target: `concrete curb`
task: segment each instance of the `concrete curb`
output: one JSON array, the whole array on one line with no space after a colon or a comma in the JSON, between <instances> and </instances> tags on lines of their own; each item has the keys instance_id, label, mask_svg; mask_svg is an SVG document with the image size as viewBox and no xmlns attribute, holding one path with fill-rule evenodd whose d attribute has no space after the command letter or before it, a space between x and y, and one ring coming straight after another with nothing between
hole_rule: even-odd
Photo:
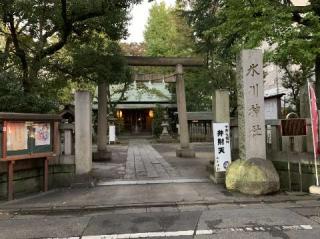
<instances>
[{"instance_id":1,"label":"concrete curb","mask_svg":"<svg viewBox=\"0 0 320 239\"><path fill-rule=\"evenodd\" d=\"M145 209L154 207L165 208L167 207L176 208L187 206L213 206L221 204L229 204L229 205L233 204L237 205L246 204L267 204L284 203L304 201L311 201L318 200L320 206L320 198L312 196L295 196L293 197L280 198L260 199L256 200L236 199L220 201L209 201L179 202L171 202L139 203L125 204L87 205L62 206L42 207L26 207L16 208L4 207L0 207L0 212L4 213L15 214L56 214L79 213L87 213L101 211L110 211L126 209Z\"/></svg>"}]
</instances>

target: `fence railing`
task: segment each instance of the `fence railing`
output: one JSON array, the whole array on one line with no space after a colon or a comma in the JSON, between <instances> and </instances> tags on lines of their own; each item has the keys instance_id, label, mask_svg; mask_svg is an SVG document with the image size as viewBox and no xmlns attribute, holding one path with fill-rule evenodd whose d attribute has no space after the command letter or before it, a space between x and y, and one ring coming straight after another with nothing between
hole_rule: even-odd
<instances>
[{"instance_id":1,"label":"fence railing","mask_svg":"<svg viewBox=\"0 0 320 239\"><path fill-rule=\"evenodd\" d=\"M281 135L281 120L265 120L266 134L266 147L268 155L277 155L277 153L286 153L286 159L288 154L292 154L294 159L297 152L298 153L313 153L312 134L310 120L311 119L307 119L307 136L298 136L290 137ZM190 121L189 124L189 133L191 142L213 142L212 121L199 121L194 122ZM238 122L236 118L232 118L230 123L231 139L231 147L232 151L235 156L239 153L239 141ZM307 158L304 155L303 158Z\"/></svg>"}]
</instances>

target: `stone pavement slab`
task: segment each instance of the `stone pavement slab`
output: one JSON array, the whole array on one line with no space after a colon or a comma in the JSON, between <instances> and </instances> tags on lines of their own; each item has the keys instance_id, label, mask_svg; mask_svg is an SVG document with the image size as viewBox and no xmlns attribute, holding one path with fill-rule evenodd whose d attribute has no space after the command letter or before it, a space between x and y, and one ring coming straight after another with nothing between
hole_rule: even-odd
<instances>
[{"instance_id":1,"label":"stone pavement slab","mask_svg":"<svg viewBox=\"0 0 320 239\"><path fill-rule=\"evenodd\" d=\"M157 179L161 178L161 179L177 177L179 176L175 170L150 144L147 140L140 139L138 140L133 140L129 141L128 151L127 155L126 170L125 179L145 179L147 178L152 179L156 178Z\"/></svg>"}]
</instances>

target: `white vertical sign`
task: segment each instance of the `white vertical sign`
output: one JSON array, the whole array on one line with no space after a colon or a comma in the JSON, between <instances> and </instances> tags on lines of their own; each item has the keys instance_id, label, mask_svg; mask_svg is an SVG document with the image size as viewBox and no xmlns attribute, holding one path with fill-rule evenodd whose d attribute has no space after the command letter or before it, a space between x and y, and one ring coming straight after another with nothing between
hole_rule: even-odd
<instances>
[{"instance_id":1,"label":"white vertical sign","mask_svg":"<svg viewBox=\"0 0 320 239\"><path fill-rule=\"evenodd\" d=\"M115 142L116 140L116 132L115 127L114 125L110 125L109 128L109 145L111 141L112 142Z\"/></svg>"},{"instance_id":2,"label":"white vertical sign","mask_svg":"<svg viewBox=\"0 0 320 239\"><path fill-rule=\"evenodd\" d=\"M215 164L215 168L216 172L222 172L226 171L227 168L231 162L230 138L230 128L228 123L213 123L213 128L214 148Z\"/></svg>"}]
</instances>

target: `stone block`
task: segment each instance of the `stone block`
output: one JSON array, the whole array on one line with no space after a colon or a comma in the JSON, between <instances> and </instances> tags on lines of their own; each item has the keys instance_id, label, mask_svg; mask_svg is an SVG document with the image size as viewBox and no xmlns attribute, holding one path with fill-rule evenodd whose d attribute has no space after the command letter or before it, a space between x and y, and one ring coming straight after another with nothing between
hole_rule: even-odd
<instances>
[{"instance_id":1,"label":"stone block","mask_svg":"<svg viewBox=\"0 0 320 239\"><path fill-rule=\"evenodd\" d=\"M216 173L214 174L210 174L209 178L211 179L214 184L225 184L225 173Z\"/></svg>"},{"instance_id":2,"label":"stone block","mask_svg":"<svg viewBox=\"0 0 320 239\"><path fill-rule=\"evenodd\" d=\"M237 160L230 165L227 170L226 175L226 186L228 190L236 191L240 191L241 193L253 195L263 195L279 191L280 187L280 181L279 176L276 170L271 161L263 159L257 158L253 158L246 160Z\"/></svg>"},{"instance_id":3,"label":"stone block","mask_svg":"<svg viewBox=\"0 0 320 239\"><path fill-rule=\"evenodd\" d=\"M210 174L210 176L209 177L212 182L216 184L225 184L225 172L217 172L215 171L214 162L210 163L207 167L207 169Z\"/></svg>"},{"instance_id":4,"label":"stone block","mask_svg":"<svg viewBox=\"0 0 320 239\"><path fill-rule=\"evenodd\" d=\"M213 118L216 123L230 123L230 111L229 106L230 108L229 97L229 92L228 90L218 89L217 91L216 89L212 98L212 106Z\"/></svg>"},{"instance_id":5,"label":"stone block","mask_svg":"<svg viewBox=\"0 0 320 239\"><path fill-rule=\"evenodd\" d=\"M185 148L181 149L177 149L176 151L176 155L177 157L188 158L194 158L196 157L195 152L191 149L187 148L183 149Z\"/></svg>"}]
</instances>

